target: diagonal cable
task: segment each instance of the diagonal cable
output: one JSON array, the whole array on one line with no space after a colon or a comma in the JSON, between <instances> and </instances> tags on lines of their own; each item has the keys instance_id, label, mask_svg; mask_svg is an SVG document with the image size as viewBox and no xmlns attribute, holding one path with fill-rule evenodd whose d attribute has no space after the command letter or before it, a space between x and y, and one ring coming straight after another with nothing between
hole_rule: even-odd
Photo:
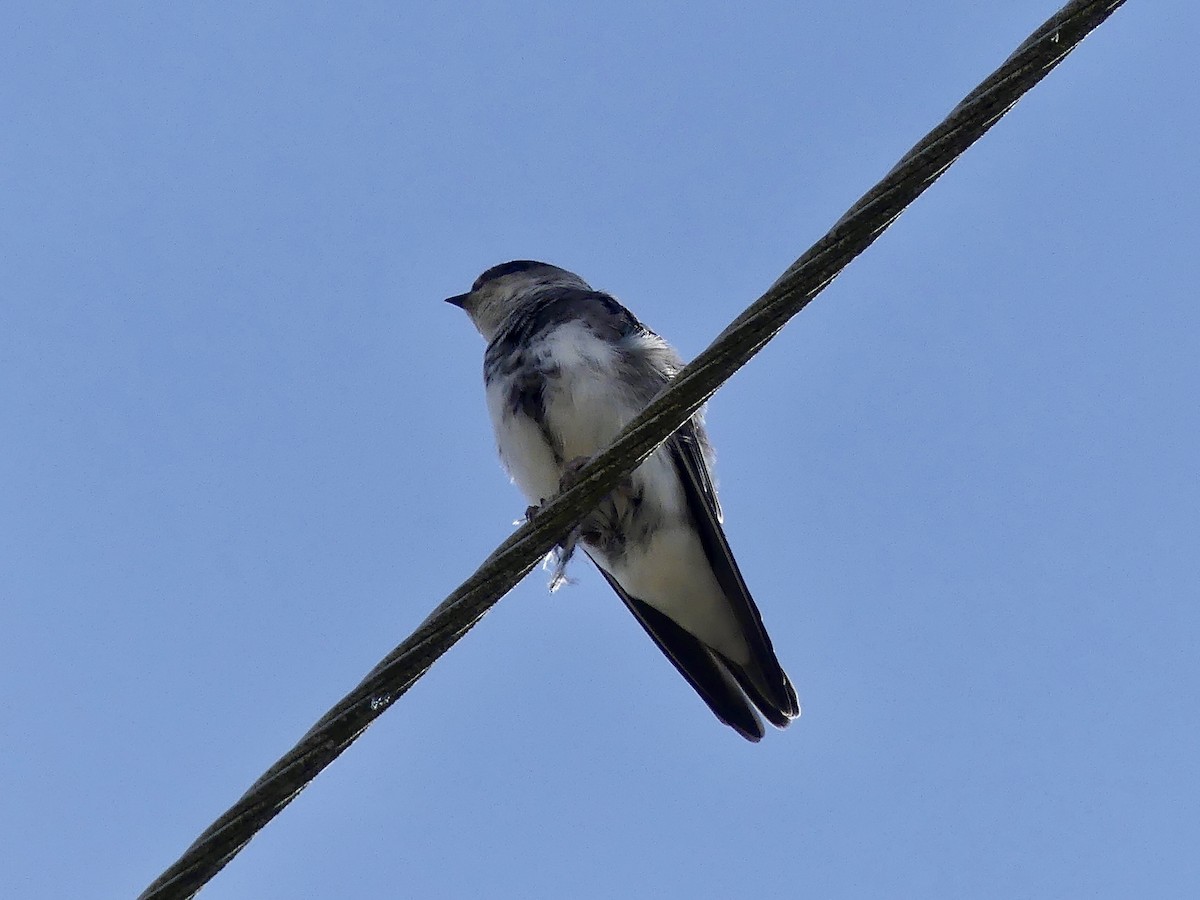
<instances>
[{"instance_id":1,"label":"diagonal cable","mask_svg":"<svg viewBox=\"0 0 1200 900\"><path fill-rule=\"evenodd\" d=\"M1096 27L1125 0L1072 0L1039 28L939 124L920 141L817 242L676 377L669 387L621 432L615 442L580 471L578 483L542 508L533 520L518 529L404 641L313 726L305 736L252 785L232 807L220 816L138 899L161 900L192 897L276 815L537 564L628 473L692 415L724 383L886 229L897 216Z\"/></svg>"}]
</instances>

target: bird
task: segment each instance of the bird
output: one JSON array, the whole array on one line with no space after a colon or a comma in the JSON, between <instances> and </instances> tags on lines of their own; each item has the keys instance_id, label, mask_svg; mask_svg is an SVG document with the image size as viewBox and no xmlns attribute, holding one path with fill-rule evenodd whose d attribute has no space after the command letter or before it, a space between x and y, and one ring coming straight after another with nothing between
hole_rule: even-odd
<instances>
[{"instance_id":1,"label":"bird","mask_svg":"<svg viewBox=\"0 0 1200 900\"><path fill-rule=\"evenodd\" d=\"M598 505L559 550L562 567L575 545L581 546L643 629L718 718L748 740L758 742L765 734L762 717L780 729L801 714L795 689L781 665L725 536L711 467L713 456L701 413L694 415ZM610 294L595 290L577 274L542 261L514 260L486 269L469 290L445 301L464 310L487 344L484 356L485 396L502 465L530 503L529 515L571 483L572 475L598 452L672 380L684 364L677 353Z\"/></svg>"}]
</instances>

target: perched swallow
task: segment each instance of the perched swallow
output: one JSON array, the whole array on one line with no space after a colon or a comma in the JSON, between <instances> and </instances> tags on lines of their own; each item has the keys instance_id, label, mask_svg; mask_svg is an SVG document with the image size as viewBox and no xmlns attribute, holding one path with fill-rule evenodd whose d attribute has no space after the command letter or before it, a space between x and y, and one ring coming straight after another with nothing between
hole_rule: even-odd
<instances>
[{"instance_id":1,"label":"perched swallow","mask_svg":"<svg viewBox=\"0 0 1200 900\"><path fill-rule=\"evenodd\" d=\"M778 659L723 532L719 506L710 469L711 451L699 413L648 458L582 522L574 537L652 639L720 720L753 742L765 735L759 713L780 728L801 713L796 694ZM664 340L644 326L612 296L594 290L577 275L546 263L521 260L497 265L478 277L469 292L446 300L463 309L488 343L484 360L486 397L503 466L534 506L553 498L581 465L602 449L678 373L683 361Z\"/></svg>"}]
</instances>

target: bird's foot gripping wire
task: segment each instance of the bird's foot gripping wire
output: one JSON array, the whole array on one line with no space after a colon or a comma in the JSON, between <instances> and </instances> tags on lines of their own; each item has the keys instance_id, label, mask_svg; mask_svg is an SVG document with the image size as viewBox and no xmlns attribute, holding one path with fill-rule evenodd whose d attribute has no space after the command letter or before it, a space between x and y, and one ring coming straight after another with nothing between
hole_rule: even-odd
<instances>
[{"instance_id":1,"label":"bird's foot gripping wire","mask_svg":"<svg viewBox=\"0 0 1200 900\"><path fill-rule=\"evenodd\" d=\"M566 575L566 568L575 552L582 528L582 524L572 530L565 540L552 550L546 561L552 572L549 589L553 593L563 586L569 584L574 584L575 580ZM590 461L591 457L579 456L565 463L559 486L559 494L568 490L577 483L579 471Z\"/></svg>"},{"instance_id":2,"label":"bird's foot gripping wire","mask_svg":"<svg viewBox=\"0 0 1200 900\"><path fill-rule=\"evenodd\" d=\"M576 550L582 526L576 526L568 536L545 557L543 567L551 572L549 590L553 593L565 585L576 582L566 574L566 569ZM559 486L559 493L565 492L576 483L578 472L590 461L590 457L581 456L568 461L564 466ZM548 501L543 499L540 503L526 508L524 521L531 521Z\"/></svg>"}]
</instances>

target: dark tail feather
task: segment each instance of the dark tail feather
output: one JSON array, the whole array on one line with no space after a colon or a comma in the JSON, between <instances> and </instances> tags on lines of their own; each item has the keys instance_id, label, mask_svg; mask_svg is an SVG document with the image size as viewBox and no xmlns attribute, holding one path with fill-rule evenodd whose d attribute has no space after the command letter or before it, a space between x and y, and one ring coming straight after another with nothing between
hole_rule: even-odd
<instances>
[{"instance_id":1,"label":"dark tail feather","mask_svg":"<svg viewBox=\"0 0 1200 900\"><path fill-rule=\"evenodd\" d=\"M717 654L737 683L754 705L775 727L784 728L799 714L799 705L793 688L784 673L783 677L784 698L789 702L780 704L777 691L775 699L768 699L759 686L763 679L761 673L753 673L759 677L754 677L744 668Z\"/></svg>"},{"instance_id":2,"label":"dark tail feather","mask_svg":"<svg viewBox=\"0 0 1200 900\"><path fill-rule=\"evenodd\" d=\"M778 661L760 614L734 558L720 523L720 513L710 475L695 428L689 423L667 445L673 454L693 521L716 579L737 617L750 651L751 662L744 667L722 659L727 668L758 709L776 726L783 727L801 713L794 688Z\"/></svg>"},{"instance_id":3,"label":"dark tail feather","mask_svg":"<svg viewBox=\"0 0 1200 900\"><path fill-rule=\"evenodd\" d=\"M668 617L642 601L628 595L609 578L610 582L647 633L719 719L749 740L757 742L764 736L764 728L750 701L739 687L741 680L736 669L727 665L722 658Z\"/></svg>"}]
</instances>

